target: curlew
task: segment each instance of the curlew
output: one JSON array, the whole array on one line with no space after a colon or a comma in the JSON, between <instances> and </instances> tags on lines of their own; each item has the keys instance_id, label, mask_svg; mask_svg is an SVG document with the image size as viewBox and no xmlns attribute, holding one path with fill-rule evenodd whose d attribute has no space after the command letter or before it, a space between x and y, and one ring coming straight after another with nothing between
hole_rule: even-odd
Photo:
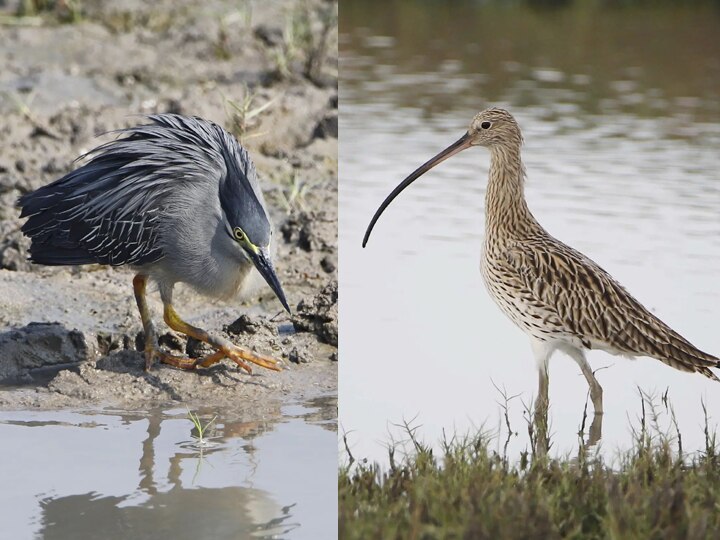
<instances>
[{"instance_id":1,"label":"curlew","mask_svg":"<svg viewBox=\"0 0 720 540\"><path fill-rule=\"evenodd\" d=\"M477 114L466 133L456 142L422 165L396 187L378 208L367 229L363 242L364 247L377 220L394 198L419 177L441 162L470 147L483 146L490 150L491 160L485 203L485 238L481 259L481 273L488 292L500 309L529 336L539 372L538 408L547 412L548 398L548 361L555 351L562 351L576 361L587 381L596 416L603 414L602 389L586 358L585 350L599 349L615 355L630 357L649 356L680 370L699 373L716 381L720 380L709 368L720 368L720 359L700 350L650 312L611 276L592 260L553 237L539 224L528 207L524 195L525 170L521 158L522 133L514 117L503 109L491 108Z\"/></svg>"}]
</instances>

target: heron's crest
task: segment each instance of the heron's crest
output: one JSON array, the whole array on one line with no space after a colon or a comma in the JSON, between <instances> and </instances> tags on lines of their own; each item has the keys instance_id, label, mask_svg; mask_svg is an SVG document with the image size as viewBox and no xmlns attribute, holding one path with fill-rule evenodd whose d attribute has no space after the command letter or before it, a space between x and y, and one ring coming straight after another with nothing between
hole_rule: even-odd
<instances>
[{"instance_id":1,"label":"heron's crest","mask_svg":"<svg viewBox=\"0 0 720 540\"><path fill-rule=\"evenodd\" d=\"M247 153L230 134L214 123L198 118L169 114L148 115L150 122L118 131L124 136L90 151L87 163L58 180L20 198L18 203L22 210L21 217L29 217L22 229L33 241L30 252L32 260L45 264L79 264L97 262L104 264L143 264L159 260L163 255L158 238L158 222L164 212L173 212L167 207L170 196L187 183L207 182L216 190L228 219L242 227L255 243L263 242L270 229L253 165ZM236 222L246 216L247 222Z\"/></svg>"}]
</instances>

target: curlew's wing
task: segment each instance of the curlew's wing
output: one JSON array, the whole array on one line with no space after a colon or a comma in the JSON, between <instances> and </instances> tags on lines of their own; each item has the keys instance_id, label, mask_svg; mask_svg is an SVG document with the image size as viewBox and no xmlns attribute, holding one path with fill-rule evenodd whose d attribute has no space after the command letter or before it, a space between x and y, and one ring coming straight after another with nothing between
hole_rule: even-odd
<instances>
[{"instance_id":1,"label":"curlew's wing","mask_svg":"<svg viewBox=\"0 0 720 540\"><path fill-rule=\"evenodd\" d=\"M525 288L524 294L544 312L553 317L555 325L561 325L564 331L578 338L589 348L603 348L620 354L650 356L681 370L701 373L709 378L718 379L709 367L720 367L720 359L701 351L647 310L604 270L591 260L575 250L554 239L550 242L545 238L514 245L507 250L504 260Z\"/></svg>"}]
</instances>

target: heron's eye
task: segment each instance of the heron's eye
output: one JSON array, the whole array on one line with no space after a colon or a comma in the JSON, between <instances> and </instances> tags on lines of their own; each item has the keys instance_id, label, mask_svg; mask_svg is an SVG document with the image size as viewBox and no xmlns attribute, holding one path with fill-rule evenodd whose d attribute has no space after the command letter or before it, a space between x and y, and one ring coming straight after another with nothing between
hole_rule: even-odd
<instances>
[{"instance_id":1,"label":"heron's eye","mask_svg":"<svg viewBox=\"0 0 720 540\"><path fill-rule=\"evenodd\" d=\"M491 122L487 121L481 123L481 128L484 129L489 129L491 126L492 125Z\"/></svg>"},{"instance_id":2,"label":"heron's eye","mask_svg":"<svg viewBox=\"0 0 720 540\"><path fill-rule=\"evenodd\" d=\"M245 234L240 227L236 227L233 232L234 232L235 239L240 242L243 242L247 240L247 238Z\"/></svg>"}]
</instances>

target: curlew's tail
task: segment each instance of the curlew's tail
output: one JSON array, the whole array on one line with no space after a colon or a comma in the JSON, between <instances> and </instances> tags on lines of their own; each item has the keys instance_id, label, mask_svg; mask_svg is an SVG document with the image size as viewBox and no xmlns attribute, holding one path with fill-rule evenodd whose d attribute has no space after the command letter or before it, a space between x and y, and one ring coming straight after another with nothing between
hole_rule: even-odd
<instances>
[{"instance_id":1,"label":"curlew's tail","mask_svg":"<svg viewBox=\"0 0 720 540\"><path fill-rule=\"evenodd\" d=\"M623 289L619 287L619 292L623 293L624 315L623 319L625 324L616 336L622 347L639 354L655 358L672 367L682 371L699 373L720 383L720 379L711 369L720 369L720 358L714 356L699 349L644 307Z\"/></svg>"},{"instance_id":2,"label":"curlew's tail","mask_svg":"<svg viewBox=\"0 0 720 540\"><path fill-rule=\"evenodd\" d=\"M699 373L713 380L720 382L720 378L710 368L720 368L720 359L714 356L697 349L684 339L682 343L668 343L663 349L664 354L660 355L653 355L658 359L667 364L679 370Z\"/></svg>"},{"instance_id":3,"label":"curlew's tail","mask_svg":"<svg viewBox=\"0 0 720 540\"><path fill-rule=\"evenodd\" d=\"M704 367L702 367L697 369L698 372L713 380L720 382L720 378L713 372L708 368ZM720 363L715 366L716 368L720 368Z\"/></svg>"},{"instance_id":4,"label":"curlew's tail","mask_svg":"<svg viewBox=\"0 0 720 540\"><path fill-rule=\"evenodd\" d=\"M696 371L709 378L716 381L720 382L720 378L709 368L706 366L696 366ZM715 361L715 364L711 366L711 367L720 369L720 360L717 358L710 355L705 355L712 360L710 361Z\"/></svg>"}]
</instances>

